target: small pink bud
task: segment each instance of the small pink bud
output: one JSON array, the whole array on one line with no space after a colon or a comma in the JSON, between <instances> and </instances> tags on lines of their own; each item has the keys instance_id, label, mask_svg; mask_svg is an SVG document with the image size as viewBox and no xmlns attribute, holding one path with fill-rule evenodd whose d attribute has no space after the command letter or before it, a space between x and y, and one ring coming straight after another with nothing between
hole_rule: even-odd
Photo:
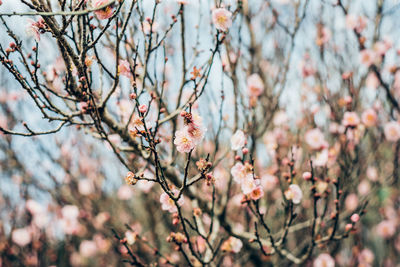
<instances>
[{"instance_id":1,"label":"small pink bud","mask_svg":"<svg viewBox=\"0 0 400 267\"><path fill-rule=\"evenodd\" d=\"M131 93L130 95L130 99L133 100L137 98L137 95L135 93Z\"/></svg>"},{"instance_id":2,"label":"small pink bud","mask_svg":"<svg viewBox=\"0 0 400 267\"><path fill-rule=\"evenodd\" d=\"M309 180L310 180L312 176L313 175L309 172L304 172L302 176L304 178L302 179Z\"/></svg>"},{"instance_id":3,"label":"small pink bud","mask_svg":"<svg viewBox=\"0 0 400 267\"><path fill-rule=\"evenodd\" d=\"M359 221L360 217L359 215L355 213L355 214L352 215L351 218L350 218L353 223L355 223Z\"/></svg>"},{"instance_id":4,"label":"small pink bud","mask_svg":"<svg viewBox=\"0 0 400 267\"><path fill-rule=\"evenodd\" d=\"M185 117L187 113L186 111L182 110L180 113L180 115L181 117Z\"/></svg>"},{"instance_id":5,"label":"small pink bud","mask_svg":"<svg viewBox=\"0 0 400 267\"><path fill-rule=\"evenodd\" d=\"M147 111L147 105L143 104L139 106L139 111L142 113L146 113Z\"/></svg>"},{"instance_id":6,"label":"small pink bud","mask_svg":"<svg viewBox=\"0 0 400 267\"><path fill-rule=\"evenodd\" d=\"M345 231L350 231L353 227L353 225L351 224L346 224L345 229Z\"/></svg>"},{"instance_id":7,"label":"small pink bud","mask_svg":"<svg viewBox=\"0 0 400 267\"><path fill-rule=\"evenodd\" d=\"M248 148L244 148L243 147L242 152L244 155L248 154L249 151Z\"/></svg>"}]
</instances>

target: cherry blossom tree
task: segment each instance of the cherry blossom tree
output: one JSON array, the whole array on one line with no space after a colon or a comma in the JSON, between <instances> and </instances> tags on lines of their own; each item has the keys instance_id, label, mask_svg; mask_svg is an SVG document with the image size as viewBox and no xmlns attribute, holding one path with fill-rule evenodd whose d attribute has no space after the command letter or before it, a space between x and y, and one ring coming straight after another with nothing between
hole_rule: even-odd
<instances>
[{"instance_id":1,"label":"cherry blossom tree","mask_svg":"<svg viewBox=\"0 0 400 267\"><path fill-rule=\"evenodd\" d=\"M332 266L393 266L400 261L399 204L400 102L400 78L399 5L396 0L356 1L344 0L232 0L218 1L196 0L0 0L0 205L0 266Z\"/></svg>"}]
</instances>

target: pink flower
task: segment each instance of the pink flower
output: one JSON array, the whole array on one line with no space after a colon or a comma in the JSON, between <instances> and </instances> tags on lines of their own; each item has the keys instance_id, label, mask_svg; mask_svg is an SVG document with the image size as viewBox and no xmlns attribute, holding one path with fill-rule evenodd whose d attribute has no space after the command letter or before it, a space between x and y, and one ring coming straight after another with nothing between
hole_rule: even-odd
<instances>
[{"instance_id":1,"label":"pink flower","mask_svg":"<svg viewBox=\"0 0 400 267\"><path fill-rule=\"evenodd\" d=\"M375 63L377 59L377 55L376 54L373 50L367 49L362 49L364 50L360 51L360 55L361 63L368 67Z\"/></svg>"},{"instance_id":2,"label":"pink flower","mask_svg":"<svg viewBox=\"0 0 400 267\"><path fill-rule=\"evenodd\" d=\"M177 208L173 199L172 200L166 192L163 192L160 197L160 203L162 204L161 208L163 209L161 210L166 210L170 212L171 213L175 213L177 212ZM184 200L182 196L178 199L177 204L178 206L182 206L184 204ZM172 193L176 195L178 194L178 190L176 189L175 189L171 191L173 192Z\"/></svg>"},{"instance_id":3,"label":"pink flower","mask_svg":"<svg viewBox=\"0 0 400 267\"><path fill-rule=\"evenodd\" d=\"M37 22L31 19L27 19L27 23L26 26L25 31L28 36L33 36L37 43L38 42L40 41L40 35L39 28Z\"/></svg>"},{"instance_id":4,"label":"pink flower","mask_svg":"<svg viewBox=\"0 0 400 267\"><path fill-rule=\"evenodd\" d=\"M360 262L361 263L372 264L375 258L373 253L369 248L368 250L367 248L362 250L358 257L358 259Z\"/></svg>"},{"instance_id":5,"label":"pink flower","mask_svg":"<svg viewBox=\"0 0 400 267\"><path fill-rule=\"evenodd\" d=\"M388 141L393 142L395 142L399 140L400 138L400 124L396 121L392 121L387 123L384 125L384 131L385 137Z\"/></svg>"},{"instance_id":6,"label":"pink flower","mask_svg":"<svg viewBox=\"0 0 400 267\"><path fill-rule=\"evenodd\" d=\"M333 267L335 266L335 262L333 258L328 254L326 253L322 253L314 260L313 267Z\"/></svg>"},{"instance_id":7,"label":"pink flower","mask_svg":"<svg viewBox=\"0 0 400 267\"><path fill-rule=\"evenodd\" d=\"M378 180L378 172L376 168L371 166L367 168L366 174L368 179L375 182L376 181Z\"/></svg>"},{"instance_id":8,"label":"pink flower","mask_svg":"<svg viewBox=\"0 0 400 267\"><path fill-rule=\"evenodd\" d=\"M13 230L12 235L12 241L16 244L22 247L25 246L30 243L32 239L30 230L26 227L24 228L22 228Z\"/></svg>"},{"instance_id":9,"label":"pink flower","mask_svg":"<svg viewBox=\"0 0 400 267\"><path fill-rule=\"evenodd\" d=\"M377 234L382 237L386 239L390 238L391 237L395 234L396 230L396 227L394 222L390 220L384 220L377 225L376 230Z\"/></svg>"},{"instance_id":10,"label":"pink flower","mask_svg":"<svg viewBox=\"0 0 400 267\"><path fill-rule=\"evenodd\" d=\"M196 145L197 145L201 142L204 137L206 129L200 124L201 125L197 125L194 123L190 123L185 127L195 144Z\"/></svg>"},{"instance_id":11,"label":"pink flower","mask_svg":"<svg viewBox=\"0 0 400 267\"><path fill-rule=\"evenodd\" d=\"M98 10L94 12L97 17L97 18L101 20L110 18L113 15L114 11L112 5L112 4L100 10ZM105 5L111 1L109 0L92 0L91 3L93 8L97 8L102 6Z\"/></svg>"},{"instance_id":12,"label":"pink flower","mask_svg":"<svg viewBox=\"0 0 400 267\"><path fill-rule=\"evenodd\" d=\"M141 117L136 114L134 114L131 120L131 127L134 128L130 130L136 131L136 130L140 131L144 131L145 130L144 125L144 124Z\"/></svg>"},{"instance_id":13,"label":"pink flower","mask_svg":"<svg viewBox=\"0 0 400 267\"><path fill-rule=\"evenodd\" d=\"M95 242L96 241L89 240L85 240L81 242L79 249L80 254L84 257L89 258L95 256L97 252L97 246Z\"/></svg>"},{"instance_id":14,"label":"pink flower","mask_svg":"<svg viewBox=\"0 0 400 267\"><path fill-rule=\"evenodd\" d=\"M263 197L264 195L264 193L261 187L259 186L257 186L250 194L251 199L253 200L257 200Z\"/></svg>"},{"instance_id":15,"label":"pink flower","mask_svg":"<svg viewBox=\"0 0 400 267\"><path fill-rule=\"evenodd\" d=\"M367 127L370 127L375 126L377 120L377 116L376 112L372 109L367 109L362 113L361 120L363 124Z\"/></svg>"},{"instance_id":16,"label":"pink flower","mask_svg":"<svg viewBox=\"0 0 400 267\"><path fill-rule=\"evenodd\" d=\"M85 195L89 195L93 193L95 189L94 185L92 180L86 178L79 181L78 186L78 190L80 194Z\"/></svg>"},{"instance_id":17,"label":"pink flower","mask_svg":"<svg viewBox=\"0 0 400 267\"><path fill-rule=\"evenodd\" d=\"M357 208L358 204L358 199L357 195L353 193L348 195L345 200L345 207L347 211L353 211Z\"/></svg>"},{"instance_id":18,"label":"pink flower","mask_svg":"<svg viewBox=\"0 0 400 267\"><path fill-rule=\"evenodd\" d=\"M253 179L252 172L250 167L246 165L244 165L240 162L238 162L232 167L231 172L232 175L234 179L234 181L240 184L245 180Z\"/></svg>"},{"instance_id":19,"label":"pink flower","mask_svg":"<svg viewBox=\"0 0 400 267\"><path fill-rule=\"evenodd\" d=\"M362 16L357 16L354 14L348 14L346 17L346 27L352 30L354 30L360 33L364 30L367 24L366 22L366 18Z\"/></svg>"},{"instance_id":20,"label":"pink flower","mask_svg":"<svg viewBox=\"0 0 400 267\"><path fill-rule=\"evenodd\" d=\"M303 196L302 192L299 186L295 184L291 184L289 187L289 189L284 193L287 200L291 200L294 204L299 204Z\"/></svg>"},{"instance_id":21,"label":"pink flower","mask_svg":"<svg viewBox=\"0 0 400 267\"><path fill-rule=\"evenodd\" d=\"M243 194L247 195L253 192L257 187L257 186L254 179L253 179L252 175L249 175L244 178L246 179L243 179L240 181L241 189L243 193Z\"/></svg>"},{"instance_id":22,"label":"pink flower","mask_svg":"<svg viewBox=\"0 0 400 267\"><path fill-rule=\"evenodd\" d=\"M317 150L328 147L328 145L324 138L323 134L317 127L306 132L305 136L305 140L306 142L312 149Z\"/></svg>"},{"instance_id":23,"label":"pink flower","mask_svg":"<svg viewBox=\"0 0 400 267\"><path fill-rule=\"evenodd\" d=\"M222 245L221 247L222 251L237 253L239 253L243 245L242 241L240 239L230 236Z\"/></svg>"},{"instance_id":24,"label":"pink flower","mask_svg":"<svg viewBox=\"0 0 400 267\"><path fill-rule=\"evenodd\" d=\"M146 104L141 104L143 105L140 105L138 109L139 109L139 110L142 114L146 113L148 108Z\"/></svg>"},{"instance_id":25,"label":"pink flower","mask_svg":"<svg viewBox=\"0 0 400 267\"><path fill-rule=\"evenodd\" d=\"M78 207L77 207L73 205L65 205L61 210L62 216L65 218L73 220L76 220L79 215L79 211Z\"/></svg>"},{"instance_id":26,"label":"pink flower","mask_svg":"<svg viewBox=\"0 0 400 267\"><path fill-rule=\"evenodd\" d=\"M258 74L254 73L247 78L247 92L250 97L257 97L261 95L264 90L264 84L261 78Z\"/></svg>"},{"instance_id":27,"label":"pink flower","mask_svg":"<svg viewBox=\"0 0 400 267\"><path fill-rule=\"evenodd\" d=\"M195 144L196 145L192 137L187 130L187 129L185 126L184 128L178 131L176 131L174 143L176 146L178 151L182 153L188 153L195 148Z\"/></svg>"},{"instance_id":28,"label":"pink flower","mask_svg":"<svg viewBox=\"0 0 400 267\"><path fill-rule=\"evenodd\" d=\"M314 158L313 156L312 158L314 166L319 167L324 166L328 163L329 157L329 153L328 149L324 149L322 150L317 152Z\"/></svg>"},{"instance_id":29,"label":"pink flower","mask_svg":"<svg viewBox=\"0 0 400 267\"><path fill-rule=\"evenodd\" d=\"M359 215L355 213L356 214L353 214L350 218L350 220L354 223L358 222L360 218L360 216Z\"/></svg>"},{"instance_id":30,"label":"pink flower","mask_svg":"<svg viewBox=\"0 0 400 267\"><path fill-rule=\"evenodd\" d=\"M369 194L370 192L371 187L369 182L366 180L362 180L364 181L360 182L357 188L358 191L361 196L365 196Z\"/></svg>"},{"instance_id":31,"label":"pink flower","mask_svg":"<svg viewBox=\"0 0 400 267\"><path fill-rule=\"evenodd\" d=\"M344 113L344 115L342 123L345 127L356 127L360 122L359 116L354 112L348 112L348 111Z\"/></svg>"},{"instance_id":32,"label":"pink flower","mask_svg":"<svg viewBox=\"0 0 400 267\"><path fill-rule=\"evenodd\" d=\"M212 20L215 25L216 29L225 32L232 26L232 21L231 16L232 18L232 13L224 8L218 8L212 11Z\"/></svg>"},{"instance_id":33,"label":"pink flower","mask_svg":"<svg viewBox=\"0 0 400 267\"><path fill-rule=\"evenodd\" d=\"M130 65L128 61L126 60L121 60L118 66L118 74L128 77L128 78L132 77L132 74L130 69Z\"/></svg>"},{"instance_id":34,"label":"pink flower","mask_svg":"<svg viewBox=\"0 0 400 267\"><path fill-rule=\"evenodd\" d=\"M311 172L304 172L302 175L303 179L308 180L310 180L312 176Z\"/></svg>"},{"instance_id":35,"label":"pink flower","mask_svg":"<svg viewBox=\"0 0 400 267\"><path fill-rule=\"evenodd\" d=\"M40 214L44 212L43 206L34 200L30 199L26 201L26 209L33 215Z\"/></svg>"},{"instance_id":36,"label":"pink flower","mask_svg":"<svg viewBox=\"0 0 400 267\"><path fill-rule=\"evenodd\" d=\"M246 137L242 130L237 130L235 134L231 137L231 149L235 151L239 150L244 147L246 142Z\"/></svg>"}]
</instances>

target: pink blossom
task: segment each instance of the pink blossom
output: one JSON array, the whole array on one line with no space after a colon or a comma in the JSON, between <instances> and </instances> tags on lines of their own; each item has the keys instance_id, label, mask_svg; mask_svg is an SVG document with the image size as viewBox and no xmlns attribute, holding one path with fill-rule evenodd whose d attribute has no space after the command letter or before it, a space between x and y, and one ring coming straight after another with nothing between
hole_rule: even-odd
<instances>
[{"instance_id":1,"label":"pink blossom","mask_svg":"<svg viewBox=\"0 0 400 267\"><path fill-rule=\"evenodd\" d=\"M298 204L300 203L303 196L303 194L299 186L295 184L291 184L286 192L284 193L287 200L291 200L294 204Z\"/></svg>"},{"instance_id":2,"label":"pink blossom","mask_svg":"<svg viewBox=\"0 0 400 267\"><path fill-rule=\"evenodd\" d=\"M43 213L44 211L43 206L34 200L30 199L26 201L26 208L32 215L39 214Z\"/></svg>"},{"instance_id":3,"label":"pink blossom","mask_svg":"<svg viewBox=\"0 0 400 267\"><path fill-rule=\"evenodd\" d=\"M356 214L353 214L350 218L350 220L354 223L358 222L360 218L360 216L359 215L355 213Z\"/></svg>"},{"instance_id":4,"label":"pink blossom","mask_svg":"<svg viewBox=\"0 0 400 267\"><path fill-rule=\"evenodd\" d=\"M22 247L25 246L30 243L32 239L30 230L26 227L24 228L16 229L12 231L12 241L16 244Z\"/></svg>"},{"instance_id":5,"label":"pink blossom","mask_svg":"<svg viewBox=\"0 0 400 267\"><path fill-rule=\"evenodd\" d=\"M61 211L63 215L63 217L61 221L61 226L64 233L71 235L73 234L77 234L79 231L81 226L78 221L79 210L74 210L76 209L72 208L77 206L65 206L69 208L65 209L63 208Z\"/></svg>"},{"instance_id":6,"label":"pink blossom","mask_svg":"<svg viewBox=\"0 0 400 267\"><path fill-rule=\"evenodd\" d=\"M252 191L256 189L257 187L255 181L251 175L249 175L244 178L246 179L242 179L240 182L242 192L246 195L252 193Z\"/></svg>"},{"instance_id":7,"label":"pink blossom","mask_svg":"<svg viewBox=\"0 0 400 267\"><path fill-rule=\"evenodd\" d=\"M328 145L324 138L323 134L317 127L306 132L305 136L305 140L306 142L312 149L317 150L328 147Z\"/></svg>"},{"instance_id":8,"label":"pink blossom","mask_svg":"<svg viewBox=\"0 0 400 267\"><path fill-rule=\"evenodd\" d=\"M314 260L313 267L333 267L335 266L335 262L333 258L329 254L325 253L322 253Z\"/></svg>"},{"instance_id":9,"label":"pink blossom","mask_svg":"<svg viewBox=\"0 0 400 267\"><path fill-rule=\"evenodd\" d=\"M396 121L392 121L387 123L384 125L384 131L385 137L388 141L393 142L395 142L399 140L400 138L400 124Z\"/></svg>"},{"instance_id":10,"label":"pink blossom","mask_svg":"<svg viewBox=\"0 0 400 267\"><path fill-rule=\"evenodd\" d=\"M234 181L240 184L241 184L242 181L247 180L252 180L253 178L251 168L250 169L247 165L243 165L241 162L237 162L232 168L231 171Z\"/></svg>"},{"instance_id":11,"label":"pink blossom","mask_svg":"<svg viewBox=\"0 0 400 267\"><path fill-rule=\"evenodd\" d=\"M342 123L345 127L356 127L360 122L359 116L354 112L350 112L348 111L344 113L344 115Z\"/></svg>"},{"instance_id":12,"label":"pink blossom","mask_svg":"<svg viewBox=\"0 0 400 267\"><path fill-rule=\"evenodd\" d=\"M346 27L359 33L361 33L365 28L367 24L366 18L363 16L357 16L354 14L348 14L346 17Z\"/></svg>"},{"instance_id":13,"label":"pink blossom","mask_svg":"<svg viewBox=\"0 0 400 267\"><path fill-rule=\"evenodd\" d=\"M146 113L148 108L146 104L143 104L138 107L139 111L143 114Z\"/></svg>"},{"instance_id":14,"label":"pink blossom","mask_svg":"<svg viewBox=\"0 0 400 267\"><path fill-rule=\"evenodd\" d=\"M371 127L376 125L377 117L377 116L376 112L372 109L367 109L362 113L361 118L362 123L367 127Z\"/></svg>"},{"instance_id":15,"label":"pink blossom","mask_svg":"<svg viewBox=\"0 0 400 267\"><path fill-rule=\"evenodd\" d=\"M187 131L191 137L196 146L197 145L203 140L205 133L206 129L200 124L201 125L197 125L194 123L189 123L186 128Z\"/></svg>"},{"instance_id":16,"label":"pink blossom","mask_svg":"<svg viewBox=\"0 0 400 267\"><path fill-rule=\"evenodd\" d=\"M130 65L128 61L126 60L121 60L118 66L118 73L121 75L128 77L128 78L132 77L132 74L130 69Z\"/></svg>"},{"instance_id":17,"label":"pink blossom","mask_svg":"<svg viewBox=\"0 0 400 267\"><path fill-rule=\"evenodd\" d=\"M345 206L346 210L350 211L354 211L358 206L358 199L357 195L353 193L348 195L345 200Z\"/></svg>"},{"instance_id":18,"label":"pink blossom","mask_svg":"<svg viewBox=\"0 0 400 267\"><path fill-rule=\"evenodd\" d=\"M361 196L365 196L369 194L370 192L371 187L369 182L366 180L362 180L364 181L360 182L357 188L359 193Z\"/></svg>"},{"instance_id":19,"label":"pink blossom","mask_svg":"<svg viewBox=\"0 0 400 267\"><path fill-rule=\"evenodd\" d=\"M302 176L304 178L302 179L309 180L310 180L312 176L313 175L309 172L304 172Z\"/></svg>"},{"instance_id":20,"label":"pink blossom","mask_svg":"<svg viewBox=\"0 0 400 267\"><path fill-rule=\"evenodd\" d=\"M184 128L178 131L176 131L175 136L174 144L176 145L178 151L182 153L188 153L195 148L195 143L191 136L187 130L185 126Z\"/></svg>"},{"instance_id":21,"label":"pink blossom","mask_svg":"<svg viewBox=\"0 0 400 267\"><path fill-rule=\"evenodd\" d=\"M233 136L231 138L231 149L235 151L239 150L244 147L246 142L246 137L242 130L237 130Z\"/></svg>"},{"instance_id":22,"label":"pink blossom","mask_svg":"<svg viewBox=\"0 0 400 267\"><path fill-rule=\"evenodd\" d=\"M264 195L264 193L261 187L260 186L256 186L258 187L254 188L250 194L251 199L253 200L257 200L263 197Z\"/></svg>"},{"instance_id":23,"label":"pink blossom","mask_svg":"<svg viewBox=\"0 0 400 267\"><path fill-rule=\"evenodd\" d=\"M239 253L243 245L242 241L239 239L231 236L222 244L221 248L223 252L224 251L235 253Z\"/></svg>"},{"instance_id":24,"label":"pink blossom","mask_svg":"<svg viewBox=\"0 0 400 267\"><path fill-rule=\"evenodd\" d=\"M388 220L384 220L377 225L376 230L377 234L382 237L386 239L390 238L391 237L395 234L396 230L396 226L394 221Z\"/></svg>"},{"instance_id":25,"label":"pink blossom","mask_svg":"<svg viewBox=\"0 0 400 267\"><path fill-rule=\"evenodd\" d=\"M281 111L283 110L279 111L274 115L273 121L274 125L278 126L282 126L286 124L287 124L288 120L288 116L285 111Z\"/></svg>"},{"instance_id":26,"label":"pink blossom","mask_svg":"<svg viewBox=\"0 0 400 267\"><path fill-rule=\"evenodd\" d=\"M378 172L376 168L374 167L368 167L366 173L368 179L374 182L378 180Z\"/></svg>"},{"instance_id":27,"label":"pink blossom","mask_svg":"<svg viewBox=\"0 0 400 267\"><path fill-rule=\"evenodd\" d=\"M61 210L62 216L65 218L73 220L77 219L77 218L79 215L79 211L78 207L77 207L73 205L65 205Z\"/></svg>"},{"instance_id":28,"label":"pink blossom","mask_svg":"<svg viewBox=\"0 0 400 267\"><path fill-rule=\"evenodd\" d=\"M256 73L254 73L247 78L247 92L250 97L257 97L261 95L264 90L264 84L260 76Z\"/></svg>"},{"instance_id":29,"label":"pink blossom","mask_svg":"<svg viewBox=\"0 0 400 267\"><path fill-rule=\"evenodd\" d=\"M94 12L97 17L97 18L101 20L110 18L113 15L114 11L112 5L112 4L100 10L98 10ZM109 0L92 0L91 3L93 8L97 8L102 6L105 5L111 1Z\"/></svg>"},{"instance_id":30,"label":"pink blossom","mask_svg":"<svg viewBox=\"0 0 400 267\"><path fill-rule=\"evenodd\" d=\"M136 114L134 114L131 120L131 126L133 129L131 130L136 131L136 130L140 131L144 131L145 127L144 129L144 124L141 117Z\"/></svg>"},{"instance_id":31,"label":"pink blossom","mask_svg":"<svg viewBox=\"0 0 400 267\"><path fill-rule=\"evenodd\" d=\"M359 262L361 263L368 264L372 264L374 260L375 257L373 253L370 249L367 248L362 250L358 257Z\"/></svg>"},{"instance_id":32,"label":"pink blossom","mask_svg":"<svg viewBox=\"0 0 400 267\"><path fill-rule=\"evenodd\" d=\"M125 231L125 236L128 244L131 245L132 245L136 242L137 238L138 237L136 232L133 232L129 230L126 233Z\"/></svg>"},{"instance_id":33,"label":"pink blossom","mask_svg":"<svg viewBox=\"0 0 400 267\"><path fill-rule=\"evenodd\" d=\"M360 59L362 64L363 64L367 67L371 66L373 64L377 61L377 57L376 53L372 50L368 49L362 49L364 50L360 51Z\"/></svg>"},{"instance_id":34,"label":"pink blossom","mask_svg":"<svg viewBox=\"0 0 400 267\"><path fill-rule=\"evenodd\" d=\"M27 23L26 26L25 31L28 36L33 36L37 43L38 42L40 41L40 35L39 28L37 22L31 19L27 19Z\"/></svg>"},{"instance_id":35,"label":"pink blossom","mask_svg":"<svg viewBox=\"0 0 400 267\"><path fill-rule=\"evenodd\" d=\"M160 197L160 202L162 205L162 210L166 210L170 212L170 213L174 213L177 212L177 208L173 199L172 200L166 192L163 192ZM178 206L182 206L184 203L184 199L182 195L178 200L177 203ZM175 189L171 192L177 196L179 190Z\"/></svg>"},{"instance_id":36,"label":"pink blossom","mask_svg":"<svg viewBox=\"0 0 400 267\"><path fill-rule=\"evenodd\" d=\"M89 258L95 256L97 252L97 247L95 242L91 240L85 240L81 242L79 249L80 254L84 257Z\"/></svg>"},{"instance_id":37,"label":"pink blossom","mask_svg":"<svg viewBox=\"0 0 400 267\"><path fill-rule=\"evenodd\" d=\"M225 32L232 26L232 21L231 16L232 18L232 13L224 8L218 8L212 11L212 20L215 25L216 29Z\"/></svg>"},{"instance_id":38,"label":"pink blossom","mask_svg":"<svg viewBox=\"0 0 400 267\"><path fill-rule=\"evenodd\" d=\"M89 179L86 178L79 181L78 186L78 190L80 194L85 195L89 195L93 193L95 189L93 182Z\"/></svg>"},{"instance_id":39,"label":"pink blossom","mask_svg":"<svg viewBox=\"0 0 400 267\"><path fill-rule=\"evenodd\" d=\"M324 166L328 163L329 157L329 152L326 148L322 150L317 152L315 156L315 157L312 158L314 166L319 167Z\"/></svg>"}]
</instances>

